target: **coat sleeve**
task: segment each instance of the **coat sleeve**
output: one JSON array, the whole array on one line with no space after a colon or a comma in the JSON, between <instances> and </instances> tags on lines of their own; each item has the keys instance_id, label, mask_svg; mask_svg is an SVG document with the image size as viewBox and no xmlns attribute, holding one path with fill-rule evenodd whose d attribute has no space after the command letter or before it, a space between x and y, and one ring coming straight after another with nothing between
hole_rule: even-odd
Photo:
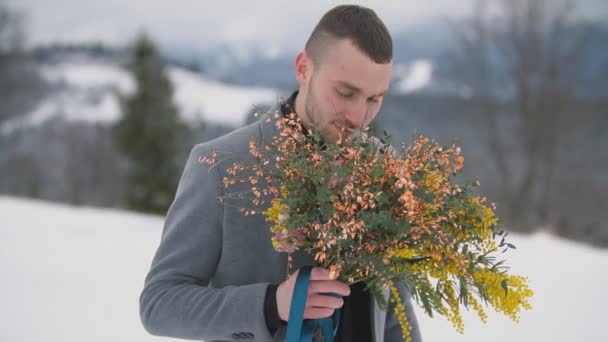
<instances>
[{"instance_id":1,"label":"coat sleeve","mask_svg":"<svg viewBox=\"0 0 608 342\"><path fill-rule=\"evenodd\" d=\"M411 296L405 285L401 282L394 282L405 307L407 317L412 329L410 332L411 342L422 342L421 334L411 299ZM385 325L385 342L404 342L402 332L397 318L394 312L394 304L390 303L390 297L389 298L389 303ZM393 296L391 292L389 296Z\"/></svg>"},{"instance_id":2,"label":"coat sleeve","mask_svg":"<svg viewBox=\"0 0 608 342\"><path fill-rule=\"evenodd\" d=\"M199 162L199 157L210 154L204 144L199 144L192 149L178 185L175 197L167 213L162 232L160 244L154 256L139 299L140 318L145 328L150 334L177 338L199 340L223 340L227 341L246 338L255 338L255 340L272 340L264 318L264 302L265 292L269 283L256 283L247 285L216 288L210 286L210 280L214 274L221 254L222 238L223 205L217 200L222 191L222 186L217 168Z\"/></svg>"}]
</instances>

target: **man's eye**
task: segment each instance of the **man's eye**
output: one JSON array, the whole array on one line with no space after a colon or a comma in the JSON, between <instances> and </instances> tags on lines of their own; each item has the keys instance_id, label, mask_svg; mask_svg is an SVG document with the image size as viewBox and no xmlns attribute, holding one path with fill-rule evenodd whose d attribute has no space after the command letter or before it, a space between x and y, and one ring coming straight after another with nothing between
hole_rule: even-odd
<instances>
[{"instance_id":1,"label":"man's eye","mask_svg":"<svg viewBox=\"0 0 608 342\"><path fill-rule=\"evenodd\" d=\"M355 94L347 92L342 92L338 91L339 95L344 98L350 98Z\"/></svg>"}]
</instances>

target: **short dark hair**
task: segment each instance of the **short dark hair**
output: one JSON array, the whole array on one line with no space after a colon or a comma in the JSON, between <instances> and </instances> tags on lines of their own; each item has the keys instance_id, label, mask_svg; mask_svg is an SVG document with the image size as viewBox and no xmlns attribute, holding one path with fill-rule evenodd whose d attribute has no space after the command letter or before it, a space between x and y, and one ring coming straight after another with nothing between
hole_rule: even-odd
<instances>
[{"instance_id":1,"label":"short dark hair","mask_svg":"<svg viewBox=\"0 0 608 342\"><path fill-rule=\"evenodd\" d=\"M377 63L389 63L392 59L392 38L387 28L383 22L372 9L356 5L339 5L328 11L320 20L311 34L306 44L305 49L312 57L314 62L318 62L324 50L336 39L348 38L366 55Z\"/></svg>"}]
</instances>

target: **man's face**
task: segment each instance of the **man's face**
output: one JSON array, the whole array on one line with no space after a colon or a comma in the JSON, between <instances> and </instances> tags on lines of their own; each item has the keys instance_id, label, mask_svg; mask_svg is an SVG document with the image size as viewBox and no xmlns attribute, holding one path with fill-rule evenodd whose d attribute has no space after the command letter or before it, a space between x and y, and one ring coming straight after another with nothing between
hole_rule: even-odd
<instances>
[{"instance_id":1,"label":"man's face","mask_svg":"<svg viewBox=\"0 0 608 342\"><path fill-rule=\"evenodd\" d=\"M378 64L364 54L349 39L342 39L333 44L326 53L320 63L316 64L303 52L304 56L298 58L297 62L308 63L304 77L298 77L301 87L298 96L302 95L305 113L304 123L310 126L315 127L325 140L331 142L337 141L341 131L344 137L351 135L349 129L357 131L368 125L377 115L382 104L383 94L387 91L391 77L392 69L392 63Z\"/></svg>"}]
</instances>

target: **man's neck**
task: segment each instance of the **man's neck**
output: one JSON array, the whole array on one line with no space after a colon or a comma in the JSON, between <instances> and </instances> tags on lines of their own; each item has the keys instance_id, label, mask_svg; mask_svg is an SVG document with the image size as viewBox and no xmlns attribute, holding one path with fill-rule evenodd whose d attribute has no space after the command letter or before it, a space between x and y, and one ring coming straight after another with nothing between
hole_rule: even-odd
<instances>
[{"instance_id":1,"label":"man's neck","mask_svg":"<svg viewBox=\"0 0 608 342\"><path fill-rule=\"evenodd\" d=\"M315 131L308 128L312 126L308 117L305 110L305 102L299 91L295 91L287 100L282 103L281 109L283 116L284 116L294 111L300 121L303 129L303 133L308 137L310 137L312 132ZM321 145L323 145L323 138L319 136Z\"/></svg>"}]
</instances>

